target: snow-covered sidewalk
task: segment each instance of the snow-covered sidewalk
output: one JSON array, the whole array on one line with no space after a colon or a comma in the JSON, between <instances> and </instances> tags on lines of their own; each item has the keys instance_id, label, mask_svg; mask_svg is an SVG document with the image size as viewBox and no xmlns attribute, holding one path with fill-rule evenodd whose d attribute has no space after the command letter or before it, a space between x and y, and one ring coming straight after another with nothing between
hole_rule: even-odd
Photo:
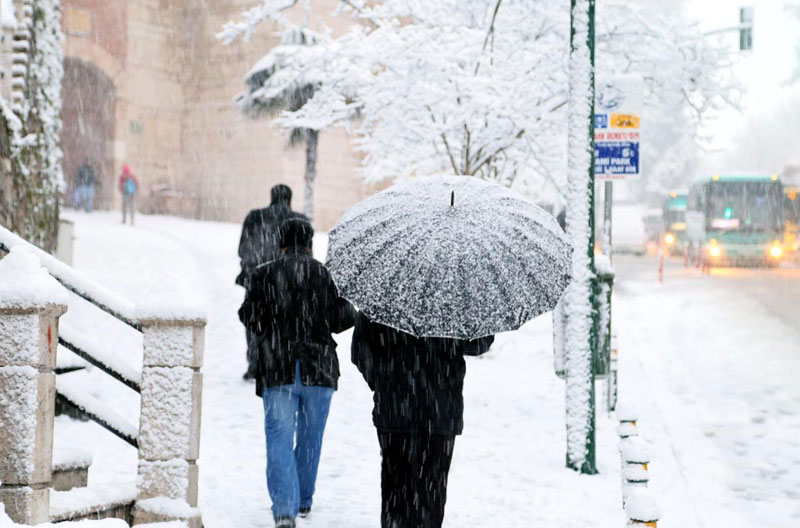
<instances>
[{"instance_id":1,"label":"snow-covered sidewalk","mask_svg":"<svg viewBox=\"0 0 800 528\"><path fill-rule=\"evenodd\" d=\"M638 401L641 411L640 432L654 445L650 484L663 509L661 528L729 526L787 528L800 521L800 434L800 330L778 308L757 302L769 296L756 274L754 296L744 294L734 270L707 277L671 264L664 285L657 284L654 261L619 256L613 319L620 343L620 398ZM237 250L239 225L140 215L135 227L120 225L116 213L67 213L76 223L75 267L104 285L136 302L170 291L208 308L201 455L200 505L207 527L271 527L264 473L265 464L262 409L251 385L240 380L245 367L243 330L235 314L244 293L232 282L238 270ZM445 525L455 528L492 524L507 527L624 527L614 422L598 409L598 476L580 476L564 468L564 383L552 373L550 316L543 316L517 332L501 335L486 357L467 359L465 431L456 443ZM338 336L342 375L328 424L313 515L300 526L364 528L377 526L379 506L379 450L371 419L371 395L349 359L350 331ZM81 443L95 454L89 483L132 480L136 469L136 451L94 425L58 418L56 444ZM64 317L65 324L91 334L98 343L109 343L133 365L141 363L140 335L79 305ZM138 399L127 389L95 372L70 374L83 377L91 394L115 403L122 415L136 423ZM783 269L765 277L791 281L800 279L800 270ZM316 255L324 255L325 236L317 235Z\"/></svg>"},{"instance_id":2,"label":"snow-covered sidewalk","mask_svg":"<svg viewBox=\"0 0 800 528\"><path fill-rule=\"evenodd\" d=\"M238 225L139 215L136 226L120 225L118 214L101 212L89 214L70 212L66 215L75 221L75 266L93 279L135 302L168 291L190 296L208 308L206 339L200 472L200 506L206 527L272 527L264 474L265 462L262 407L251 385L240 380L245 368L244 333L235 313L244 294L233 282L238 270L237 246L240 229ZM469 358L465 390L465 433L457 439L449 489L445 525L453 528L488 525L510 528L624 526L620 500L619 462L612 421L600 413L598 420L598 476L581 476L564 468L564 384L553 374L550 317L545 315L517 332L499 336L492 351L483 358ZM301 526L364 528L377 526L380 503L380 460L376 434L371 422L371 393L349 360L350 331L338 336L342 378L333 402L324 445L313 514ZM92 448L95 459L89 481L130 480L136 465L135 451L90 423L78 423L62 417L57 420L57 443L78 440ZM97 395L107 394L135 417L137 401L121 388L114 388L95 373L79 374L90 379ZM133 365L137 337L122 328L100 339L130 352ZM64 318L69 324L93 331L109 332L85 321L92 316L79 309ZM325 236L318 234L315 250L319 259L324 255Z\"/></svg>"}]
</instances>

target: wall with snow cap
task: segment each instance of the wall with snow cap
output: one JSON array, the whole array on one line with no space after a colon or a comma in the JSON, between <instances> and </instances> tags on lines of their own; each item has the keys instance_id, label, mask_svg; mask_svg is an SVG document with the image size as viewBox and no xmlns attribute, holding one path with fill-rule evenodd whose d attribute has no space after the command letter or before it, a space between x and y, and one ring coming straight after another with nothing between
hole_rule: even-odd
<instances>
[{"instance_id":1,"label":"wall with snow cap","mask_svg":"<svg viewBox=\"0 0 800 528\"><path fill-rule=\"evenodd\" d=\"M141 384L141 405L139 439L139 461L137 481L137 502L134 511L134 524L159 521L182 520L189 526L200 526L202 522L197 506L198 466L202 386L202 368L205 320L141 319L144 351Z\"/></svg>"},{"instance_id":2,"label":"wall with snow cap","mask_svg":"<svg viewBox=\"0 0 800 528\"><path fill-rule=\"evenodd\" d=\"M49 519L49 490L53 443L53 429L55 398L55 377L51 370L55 366L58 337L58 317L66 311L67 293L40 265L36 256L22 247L14 247L7 256L0 261L0 482L0 502L6 505L8 516L16 522L39 523Z\"/></svg>"}]
</instances>

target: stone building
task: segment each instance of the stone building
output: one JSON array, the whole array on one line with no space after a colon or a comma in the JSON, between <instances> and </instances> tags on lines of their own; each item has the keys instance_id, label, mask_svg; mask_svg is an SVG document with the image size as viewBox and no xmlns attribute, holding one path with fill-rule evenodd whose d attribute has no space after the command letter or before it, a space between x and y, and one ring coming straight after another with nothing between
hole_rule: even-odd
<instances>
[{"instance_id":1,"label":"stone building","mask_svg":"<svg viewBox=\"0 0 800 528\"><path fill-rule=\"evenodd\" d=\"M249 209L266 204L271 186L282 181L295 190L294 208L303 209L304 148L287 149L287 135L264 120L252 120L241 115L233 104L233 97L244 89L244 73L279 40L274 29L265 24L249 42L224 45L214 37L224 23L255 4L255 0L62 0L65 37L64 117L64 173L69 189L79 165L87 158L94 166L101 183L96 193L100 207L118 207L120 199L116 181L123 164L128 163L140 181L139 210L219 220L240 222ZM329 229L349 206L371 192L358 178L355 168L359 162L344 131L324 131L320 137L315 202L316 228ZM328 14L337 0L315 1L316 9ZM328 20L334 29L341 30L346 19Z\"/></svg>"}]
</instances>

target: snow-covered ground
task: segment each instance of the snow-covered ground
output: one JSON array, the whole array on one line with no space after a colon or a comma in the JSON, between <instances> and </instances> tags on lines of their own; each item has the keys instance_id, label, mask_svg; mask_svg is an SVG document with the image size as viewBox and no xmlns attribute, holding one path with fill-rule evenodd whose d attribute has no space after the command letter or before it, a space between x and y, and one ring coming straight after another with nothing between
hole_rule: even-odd
<instances>
[{"instance_id":1,"label":"snow-covered ground","mask_svg":"<svg viewBox=\"0 0 800 528\"><path fill-rule=\"evenodd\" d=\"M640 432L654 444L650 481L664 513L660 527L796 527L800 514L800 384L800 343L798 330L725 283L695 273L669 270L665 286L656 285L654 267L641 268L642 259L621 259L614 319L620 342L621 398L637 401L641 409ZM245 368L244 333L235 314L244 293L232 282L238 270L238 225L140 215L135 227L121 224L117 213L66 213L75 223L75 266L86 275L135 302L168 291L192 298L207 310L200 476L200 505L206 527L272 527L266 490L262 407L251 386L240 379ZM541 317L517 331L499 336L493 349L485 358L469 358L465 392L465 432L457 441L449 487L445 527L618 527L626 525L620 502L620 473L613 419L598 411L598 476L582 476L565 469L564 383L553 374L550 316ZM350 331L338 336L342 375L327 427L313 515L299 526L366 528L379 524L379 450L371 419L371 394L349 360ZM80 443L95 453L90 483L134 479L136 451L94 425L60 417L57 421L56 444ZM135 366L141 359L139 335L99 316L87 308L75 306L63 322L98 335L96 340L120 351ZM139 403L128 389L106 381L96 372L69 374L83 377L96 395L118 404L123 415L135 422ZM324 255L325 237L318 234L315 254Z\"/></svg>"},{"instance_id":2,"label":"snow-covered ground","mask_svg":"<svg viewBox=\"0 0 800 528\"><path fill-rule=\"evenodd\" d=\"M663 285L657 282L655 259L617 258L617 267L622 276L618 284L613 318L619 335L622 395L636 395L640 402L642 434L655 443L654 462L651 467L651 484L665 513L663 527L708 527L747 528L754 527L787 528L800 524L800 346L797 305L800 280L800 269L787 266L778 270L721 269L704 276L695 269L684 269L679 261L668 262Z\"/></svg>"},{"instance_id":3,"label":"snow-covered ground","mask_svg":"<svg viewBox=\"0 0 800 528\"><path fill-rule=\"evenodd\" d=\"M135 302L167 288L190 295L206 306L207 317L200 472L200 505L206 527L272 527L266 484L262 406L252 386L240 378L245 369L244 332L235 314L244 294L233 282L238 270L237 246L240 229L237 225L138 215L137 226L121 225L117 213L94 212L90 214L70 212L65 215L75 221L75 266L93 279ZM517 332L499 336L493 350L484 358L469 358L465 395L465 433L457 439L451 474L445 526L456 527L495 525L507 527L556 526L577 527L624 526L620 503L619 464L612 420L599 418L599 476L586 477L565 469L564 384L553 374L550 320L546 315ZM371 528L377 525L380 506L380 458L376 434L371 422L371 393L349 360L350 331L338 336L342 377L332 405L324 445L313 514L300 526ZM135 476L136 451L91 423L81 423L62 417L57 420L56 443L80 442L95 452L91 483L113 480L130 480ZM110 332L74 319L76 315L94 319L82 309L64 317L64 323L106 333L101 339L130 354L135 365L137 336L116 324ZM138 402L126 387L115 388L110 395L134 421ZM92 379L98 395L113 387L97 373L74 374ZM320 258L324 254L325 237L318 234L315 250Z\"/></svg>"}]
</instances>

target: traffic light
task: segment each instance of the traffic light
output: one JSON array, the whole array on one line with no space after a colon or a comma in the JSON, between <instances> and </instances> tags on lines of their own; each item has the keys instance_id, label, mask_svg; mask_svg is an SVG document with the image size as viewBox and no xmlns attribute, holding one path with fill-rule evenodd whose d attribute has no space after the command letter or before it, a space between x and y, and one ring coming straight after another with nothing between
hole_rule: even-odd
<instances>
[{"instance_id":1,"label":"traffic light","mask_svg":"<svg viewBox=\"0 0 800 528\"><path fill-rule=\"evenodd\" d=\"M742 7L740 10L739 46L741 51L751 51L753 46L753 17L754 11L753 7Z\"/></svg>"}]
</instances>

